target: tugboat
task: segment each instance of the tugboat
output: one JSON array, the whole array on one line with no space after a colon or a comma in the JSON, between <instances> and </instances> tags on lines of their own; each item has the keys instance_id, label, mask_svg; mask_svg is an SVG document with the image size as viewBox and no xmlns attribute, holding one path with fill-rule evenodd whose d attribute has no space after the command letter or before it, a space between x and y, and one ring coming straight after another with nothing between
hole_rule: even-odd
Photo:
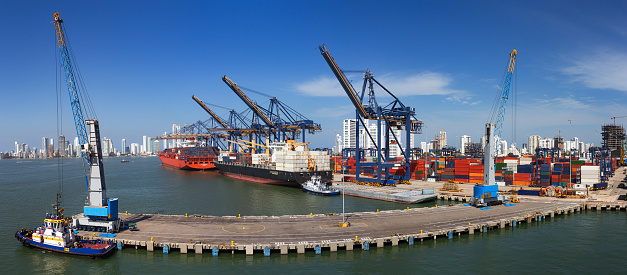
<instances>
[{"instance_id":1,"label":"tugboat","mask_svg":"<svg viewBox=\"0 0 627 275\"><path fill-rule=\"evenodd\" d=\"M32 230L22 229L15 233L15 237L26 246L30 246L48 251L74 255L85 256L93 258L104 258L114 251L114 245L108 241L92 240L83 240L80 236L76 236L73 230L69 225L72 219L71 217L65 218L63 215L63 208L60 208L60 201L59 203L60 193L57 196L57 202L54 206L55 214L46 214L43 226L36 227Z\"/></svg>"},{"instance_id":2,"label":"tugboat","mask_svg":"<svg viewBox=\"0 0 627 275\"><path fill-rule=\"evenodd\" d=\"M129 161L125 159L123 159L122 158L121 163L128 163Z\"/></svg>"},{"instance_id":3,"label":"tugboat","mask_svg":"<svg viewBox=\"0 0 627 275\"><path fill-rule=\"evenodd\" d=\"M327 182L323 182L320 175L314 174L309 180L302 184L303 191L314 194L321 195L336 195L340 194L339 190L332 188Z\"/></svg>"}]
</instances>

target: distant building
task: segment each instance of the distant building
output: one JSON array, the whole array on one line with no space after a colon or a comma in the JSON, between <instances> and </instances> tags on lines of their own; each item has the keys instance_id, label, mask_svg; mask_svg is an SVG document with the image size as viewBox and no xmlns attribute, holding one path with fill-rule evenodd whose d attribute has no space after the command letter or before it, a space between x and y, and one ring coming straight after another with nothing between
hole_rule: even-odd
<instances>
[{"instance_id":1,"label":"distant building","mask_svg":"<svg viewBox=\"0 0 627 275\"><path fill-rule=\"evenodd\" d=\"M540 147L540 143L541 137L538 135L530 135L528 141L528 150L529 154L535 154L537 148L542 148Z\"/></svg>"},{"instance_id":2,"label":"distant building","mask_svg":"<svg viewBox=\"0 0 627 275\"><path fill-rule=\"evenodd\" d=\"M471 145L471 137L467 135L462 135L460 138L460 151L462 155L466 154L466 148L470 143Z\"/></svg>"},{"instance_id":3,"label":"distant building","mask_svg":"<svg viewBox=\"0 0 627 275\"><path fill-rule=\"evenodd\" d=\"M126 139L122 139L122 144L120 145L122 145L121 149L122 147L122 152L120 153L125 154L127 154L127 152Z\"/></svg>"},{"instance_id":4,"label":"distant building","mask_svg":"<svg viewBox=\"0 0 627 275\"><path fill-rule=\"evenodd\" d=\"M66 157L66 143L65 138L62 134L60 137L59 135L58 145L59 151L59 155L62 157Z\"/></svg>"}]
</instances>

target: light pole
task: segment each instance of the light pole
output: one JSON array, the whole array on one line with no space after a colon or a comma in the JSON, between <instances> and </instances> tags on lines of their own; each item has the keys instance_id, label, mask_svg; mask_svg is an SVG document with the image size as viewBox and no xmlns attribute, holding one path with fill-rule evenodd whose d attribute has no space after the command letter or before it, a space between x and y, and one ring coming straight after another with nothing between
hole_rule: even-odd
<instances>
[{"instance_id":1,"label":"light pole","mask_svg":"<svg viewBox=\"0 0 627 275\"><path fill-rule=\"evenodd\" d=\"M569 123L569 133L570 139L569 144L570 142L569 151L569 183L572 183L572 123L573 119L568 119Z\"/></svg>"}]
</instances>

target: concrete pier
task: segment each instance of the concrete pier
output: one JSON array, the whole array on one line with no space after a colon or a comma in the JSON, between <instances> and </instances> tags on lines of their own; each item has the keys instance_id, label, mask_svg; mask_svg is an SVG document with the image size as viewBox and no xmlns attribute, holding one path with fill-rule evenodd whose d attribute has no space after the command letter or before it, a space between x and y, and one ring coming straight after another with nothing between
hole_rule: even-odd
<instances>
[{"instance_id":1,"label":"concrete pier","mask_svg":"<svg viewBox=\"0 0 627 275\"><path fill-rule=\"evenodd\" d=\"M291 216L229 216L224 217L171 215L146 215L120 214L126 223L135 223L139 231L124 231L117 233L113 240L127 246L136 246L143 247L150 251L160 250L166 244L169 248L170 253L178 251L183 254L191 250L200 255L216 246L222 253L229 251L249 254L258 253L262 254L265 246L281 254L313 252L316 246L334 253L340 249L349 251L355 248L362 248L365 242L369 242L371 247L381 248L387 245L395 246L402 242L408 242L410 237L416 240L447 238L452 234L474 234L477 229L485 234L489 234L491 229L513 227L515 223L530 223L544 217L574 213L579 209L588 209L589 205L564 201L524 201L513 206L507 207L502 205L483 210L470 206L458 205L385 211L355 213L345 214L352 226L348 227L339 227L340 216L320 214ZM594 209L617 210L626 210L625 205L609 204L596 204ZM92 232L81 232L80 235L91 236ZM153 236L154 242L150 241Z\"/></svg>"}]
</instances>

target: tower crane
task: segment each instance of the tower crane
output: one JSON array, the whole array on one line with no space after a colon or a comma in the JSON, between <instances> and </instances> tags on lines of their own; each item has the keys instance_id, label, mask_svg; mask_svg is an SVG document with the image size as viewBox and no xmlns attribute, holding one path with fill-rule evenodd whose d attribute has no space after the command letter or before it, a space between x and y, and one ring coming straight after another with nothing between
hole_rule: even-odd
<instances>
[{"instance_id":1,"label":"tower crane","mask_svg":"<svg viewBox=\"0 0 627 275\"><path fill-rule=\"evenodd\" d=\"M495 159L500 148L500 143L506 106L508 99L516 60L517 50L514 49L510 55L505 76L501 84L501 89L496 100L491 113L490 120L485 127L485 138L484 159L483 163L484 167L484 183L475 185L473 195L473 204L479 206L496 204L504 202L503 196L497 195L498 189L495 179ZM496 113L496 124L492 122Z\"/></svg>"},{"instance_id":2,"label":"tower crane","mask_svg":"<svg viewBox=\"0 0 627 275\"><path fill-rule=\"evenodd\" d=\"M118 232L121 222L118 216L118 199L114 198L108 199L106 193L106 188L99 128L99 121L95 117L95 113L87 119L84 118L83 105L82 107L80 98L88 98L87 92L79 88L85 87L76 81L81 81L81 77L76 78L74 68L77 67L75 61L69 53L63 22L59 17L59 12L54 12L54 22L57 40L61 59L61 63L65 73L65 77L77 135L81 148L81 153L82 157L89 169L89 173L86 172L85 178L88 186L88 199L84 208L84 215L78 218L73 220L75 228L90 228L110 232ZM87 100L88 110L92 110L89 100Z\"/></svg>"}]
</instances>

